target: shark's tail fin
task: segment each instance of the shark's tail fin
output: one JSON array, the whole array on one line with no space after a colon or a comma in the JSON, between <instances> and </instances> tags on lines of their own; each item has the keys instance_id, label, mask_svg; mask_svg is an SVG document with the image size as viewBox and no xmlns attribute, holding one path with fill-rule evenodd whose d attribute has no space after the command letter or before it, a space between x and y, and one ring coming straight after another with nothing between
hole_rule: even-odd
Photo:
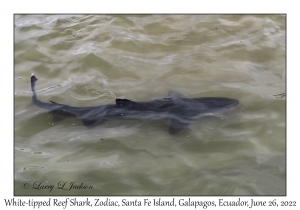
<instances>
[{"instance_id":1,"label":"shark's tail fin","mask_svg":"<svg viewBox=\"0 0 300 210\"><path fill-rule=\"evenodd\" d=\"M35 82L38 80L32 72L31 77L31 89L33 94L32 96L32 100L33 104L34 104L42 108L49 109L51 108L51 104L45 103L37 99L36 93L35 90Z\"/></svg>"},{"instance_id":2,"label":"shark's tail fin","mask_svg":"<svg viewBox=\"0 0 300 210\"><path fill-rule=\"evenodd\" d=\"M35 88L34 90L35 84L35 82L38 80L35 76L33 72L31 75L31 89L34 95L35 93Z\"/></svg>"}]
</instances>

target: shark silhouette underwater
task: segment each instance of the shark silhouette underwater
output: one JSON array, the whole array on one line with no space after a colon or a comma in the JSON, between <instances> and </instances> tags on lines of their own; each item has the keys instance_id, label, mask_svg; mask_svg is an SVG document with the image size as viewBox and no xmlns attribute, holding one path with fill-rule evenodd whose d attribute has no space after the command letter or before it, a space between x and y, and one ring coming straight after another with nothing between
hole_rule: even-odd
<instances>
[{"instance_id":1,"label":"shark silhouette underwater","mask_svg":"<svg viewBox=\"0 0 300 210\"><path fill-rule=\"evenodd\" d=\"M76 118L82 121L83 125L88 126L98 125L103 123L108 120L115 119L157 119L166 118L170 119L169 126L169 134L174 135L189 125L196 116L201 115L212 114L221 111L226 110L239 104L239 101L235 99L215 97L185 98L182 94L173 91L169 92L168 97L156 99L146 102L136 102L125 99L115 99L116 104L102 105L91 107L74 107L50 101L52 103L47 103L40 101L37 97L35 90L35 82L38 80L32 72L31 78L32 102L37 106L49 110L50 114L52 114L55 121L59 121L65 118Z\"/></svg>"}]
</instances>

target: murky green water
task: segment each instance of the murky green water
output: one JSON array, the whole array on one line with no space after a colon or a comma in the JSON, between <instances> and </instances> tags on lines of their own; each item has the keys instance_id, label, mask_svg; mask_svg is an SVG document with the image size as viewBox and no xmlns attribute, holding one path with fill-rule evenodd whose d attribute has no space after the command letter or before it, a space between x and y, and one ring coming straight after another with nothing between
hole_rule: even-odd
<instances>
[{"instance_id":1,"label":"murky green water","mask_svg":"<svg viewBox=\"0 0 300 210\"><path fill-rule=\"evenodd\" d=\"M14 28L15 34L15 76L14 80L15 90L15 114L14 155L15 195L286 195L286 138L285 134L286 122L285 79L285 39L286 27L285 16L273 15L94 15L16 15ZM102 104L113 104L116 97L129 99L135 101L145 101L167 96L169 91L177 91L188 97L198 97L209 96L235 98L240 101L239 106L225 113L198 118L188 127L176 135L169 135L167 121L112 121L93 128L86 128L79 120L69 119L58 122L52 122L52 118L47 112L31 104L30 75L33 71L38 79L36 86L38 98L45 102L53 101L74 106L94 106ZM56 187L68 188L71 182L93 188L64 190ZM34 189L44 187L54 186L54 189Z\"/></svg>"}]
</instances>

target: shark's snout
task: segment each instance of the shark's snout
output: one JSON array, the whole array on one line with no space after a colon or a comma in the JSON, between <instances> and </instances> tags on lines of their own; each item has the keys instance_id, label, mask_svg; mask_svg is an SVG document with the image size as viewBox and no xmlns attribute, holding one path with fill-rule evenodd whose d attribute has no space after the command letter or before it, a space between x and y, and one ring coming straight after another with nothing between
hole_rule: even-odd
<instances>
[{"instance_id":1,"label":"shark's snout","mask_svg":"<svg viewBox=\"0 0 300 210\"><path fill-rule=\"evenodd\" d=\"M228 104L228 106L233 107L238 105L239 103L239 101L235 99L229 99Z\"/></svg>"},{"instance_id":2,"label":"shark's snout","mask_svg":"<svg viewBox=\"0 0 300 210\"><path fill-rule=\"evenodd\" d=\"M235 99L223 98L223 100L221 100L218 102L220 107L227 108L233 107L238 105L239 103L239 101Z\"/></svg>"},{"instance_id":3,"label":"shark's snout","mask_svg":"<svg viewBox=\"0 0 300 210\"><path fill-rule=\"evenodd\" d=\"M239 104L239 101L235 99L225 98L217 98L211 97L213 98L202 98L198 101L200 102L206 106L206 107L210 109L221 110L233 107Z\"/></svg>"}]
</instances>

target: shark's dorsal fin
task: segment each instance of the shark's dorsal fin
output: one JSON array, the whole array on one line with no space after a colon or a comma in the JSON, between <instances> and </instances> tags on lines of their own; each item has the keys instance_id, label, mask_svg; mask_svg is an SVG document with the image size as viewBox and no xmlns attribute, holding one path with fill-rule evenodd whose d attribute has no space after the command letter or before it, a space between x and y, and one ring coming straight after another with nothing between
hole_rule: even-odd
<instances>
[{"instance_id":1,"label":"shark's dorsal fin","mask_svg":"<svg viewBox=\"0 0 300 210\"><path fill-rule=\"evenodd\" d=\"M136 102L128 100L129 99L116 99L115 102L116 100L116 105L121 106L123 106L136 103Z\"/></svg>"},{"instance_id":2,"label":"shark's dorsal fin","mask_svg":"<svg viewBox=\"0 0 300 210\"><path fill-rule=\"evenodd\" d=\"M95 120L82 120L83 125L88 126L92 126L90 125L96 124L97 120L93 119Z\"/></svg>"},{"instance_id":3,"label":"shark's dorsal fin","mask_svg":"<svg viewBox=\"0 0 300 210\"><path fill-rule=\"evenodd\" d=\"M185 96L180 93L175 91L174 91L169 91L168 96L171 98L182 98Z\"/></svg>"}]
</instances>

